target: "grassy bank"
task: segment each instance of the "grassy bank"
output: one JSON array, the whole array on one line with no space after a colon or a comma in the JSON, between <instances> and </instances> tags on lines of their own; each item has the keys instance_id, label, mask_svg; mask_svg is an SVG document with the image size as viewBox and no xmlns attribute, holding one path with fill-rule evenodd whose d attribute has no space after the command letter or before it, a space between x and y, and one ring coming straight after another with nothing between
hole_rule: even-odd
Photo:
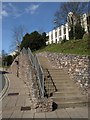
<instances>
[{"instance_id":1,"label":"grassy bank","mask_svg":"<svg viewBox=\"0 0 90 120\"><path fill-rule=\"evenodd\" d=\"M71 40L64 42L66 43L58 44L53 44L49 45L42 49L37 51L38 52L48 51L51 52L63 53L74 54L86 55L90 55L90 51L89 42L87 39L80 39L78 40Z\"/></svg>"}]
</instances>

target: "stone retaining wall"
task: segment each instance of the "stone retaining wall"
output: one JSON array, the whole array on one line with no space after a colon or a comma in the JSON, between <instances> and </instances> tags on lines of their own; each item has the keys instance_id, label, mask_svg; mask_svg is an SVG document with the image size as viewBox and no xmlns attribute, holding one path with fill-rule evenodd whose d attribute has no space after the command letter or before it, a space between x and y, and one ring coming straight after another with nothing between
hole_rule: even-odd
<instances>
[{"instance_id":1,"label":"stone retaining wall","mask_svg":"<svg viewBox=\"0 0 90 120\"><path fill-rule=\"evenodd\" d=\"M66 54L50 53L48 51L47 56L51 62L54 66L60 68L60 69L65 68L69 71L68 72L73 79L78 83L79 83L80 87L85 91L89 90L88 89L89 86L90 88L90 83L89 85L90 81L89 82L90 78L90 74L89 76L90 72L89 60L89 56L72 55L68 54L70 55Z\"/></svg>"},{"instance_id":2,"label":"stone retaining wall","mask_svg":"<svg viewBox=\"0 0 90 120\"><path fill-rule=\"evenodd\" d=\"M29 59L27 55L27 54L20 53L20 55L16 57L16 58L12 64L10 70L12 73L13 75L14 73L17 77L17 73L18 71L18 76L22 81L23 79L23 81L27 86L29 90L29 96L31 103L31 109L33 109L37 112L41 112L52 111L53 107L52 109L52 103L53 103L52 99L48 98L50 99L46 98L42 98L40 97L40 93L38 84L36 74L37 71L32 67ZM18 60L18 65L17 63Z\"/></svg>"}]
</instances>

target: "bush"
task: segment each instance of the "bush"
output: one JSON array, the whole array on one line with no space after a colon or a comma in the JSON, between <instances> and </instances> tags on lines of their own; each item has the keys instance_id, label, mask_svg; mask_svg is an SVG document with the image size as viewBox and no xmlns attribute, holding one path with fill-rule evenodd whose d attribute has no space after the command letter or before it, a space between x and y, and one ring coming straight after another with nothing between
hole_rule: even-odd
<instances>
[{"instance_id":1,"label":"bush","mask_svg":"<svg viewBox=\"0 0 90 120\"><path fill-rule=\"evenodd\" d=\"M90 39L90 34L89 33L85 33L83 36L83 39L88 40Z\"/></svg>"},{"instance_id":2,"label":"bush","mask_svg":"<svg viewBox=\"0 0 90 120\"><path fill-rule=\"evenodd\" d=\"M65 39L61 41L61 45L62 44L66 42L68 41Z\"/></svg>"},{"instance_id":3,"label":"bush","mask_svg":"<svg viewBox=\"0 0 90 120\"><path fill-rule=\"evenodd\" d=\"M3 60L3 66L8 65L6 66L10 66L11 65L13 61L13 57L10 55L6 56L5 57Z\"/></svg>"}]
</instances>

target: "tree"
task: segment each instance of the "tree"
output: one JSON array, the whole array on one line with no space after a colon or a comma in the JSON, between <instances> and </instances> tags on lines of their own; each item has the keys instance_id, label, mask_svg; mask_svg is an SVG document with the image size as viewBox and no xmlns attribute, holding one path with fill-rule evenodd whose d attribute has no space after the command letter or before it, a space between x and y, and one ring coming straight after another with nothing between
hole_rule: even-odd
<instances>
[{"instance_id":1,"label":"tree","mask_svg":"<svg viewBox=\"0 0 90 120\"><path fill-rule=\"evenodd\" d=\"M6 62L7 66L10 66L11 65L13 61L13 57L11 55L7 55L4 59L4 66Z\"/></svg>"},{"instance_id":2,"label":"tree","mask_svg":"<svg viewBox=\"0 0 90 120\"><path fill-rule=\"evenodd\" d=\"M60 26L61 24L66 23L67 19L68 13L71 12L73 13L76 19L77 22L80 18L80 15L82 15L82 13L89 9L88 6L89 3L87 2L63 2L65 3L61 3L59 9L56 11L54 21L56 22L54 22L56 26Z\"/></svg>"},{"instance_id":3,"label":"tree","mask_svg":"<svg viewBox=\"0 0 90 120\"><path fill-rule=\"evenodd\" d=\"M85 32L81 25L82 24L77 24L74 26L75 28L75 35L74 37L73 31L73 26L71 26L71 30L69 32L69 38L72 39L75 37L75 39L82 39L84 34L85 34Z\"/></svg>"},{"instance_id":4,"label":"tree","mask_svg":"<svg viewBox=\"0 0 90 120\"><path fill-rule=\"evenodd\" d=\"M3 51L2 49L2 66L6 66L7 64L7 66L11 65L11 64L13 61L14 60L12 56L7 54L4 49Z\"/></svg>"},{"instance_id":5,"label":"tree","mask_svg":"<svg viewBox=\"0 0 90 120\"><path fill-rule=\"evenodd\" d=\"M30 39L30 34L28 33L26 33L25 36L24 35L22 42L21 40L20 48L23 49L23 47L27 49L29 47L30 47L31 42Z\"/></svg>"},{"instance_id":6,"label":"tree","mask_svg":"<svg viewBox=\"0 0 90 120\"><path fill-rule=\"evenodd\" d=\"M2 50L2 63L3 67L5 64L4 60L5 60L6 55L7 57L7 52L6 54L5 50Z\"/></svg>"},{"instance_id":7,"label":"tree","mask_svg":"<svg viewBox=\"0 0 90 120\"><path fill-rule=\"evenodd\" d=\"M83 2L85 3L81 2L64 2L66 3L62 3L60 6L59 10L56 11L55 18L55 22L56 26L60 26L62 23L62 19L64 24L67 20L69 27L70 30L71 28L70 33L70 38L73 39L82 38L83 37L83 33L84 33L83 29L80 24L81 24L81 19L80 21L81 16L83 13L84 11L85 13L85 9L88 8L88 1L87 3ZM82 35L81 37L79 36ZM80 31L79 29L80 27Z\"/></svg>"},{"instance_id":8,"label":"tree","mask_svg":"<svg viewBox=\"0 0 90 120\"><path fill-rule=\"evenodd\" d=\"M20 25L16 27L13 27L12 32L13 39L10 47L11 50L16 50L18 45L20 45L24 35L25 35L26 31L25 27L23 26L25 25Z\"/></svg>"},{"instance_id":9,"label":"tree","mask_svg":"<svg viewBox=\"0 0 90 120\"><path fill-rule=\"evenodd\" d=\"M42 35L42 46L46 46L46 41L48 41L48 37L47 37L45 32L43 32Z\"/></svg>"},{"instance_id":10,"label":"tree","mask_svg":"<svg viewBox=\"0 0 90 120\"><path fill-rule=\"evenodd\" d=\"M2 52L2 58L3 58L8 54L4 51L6 50L2 50L1 54Z\"/></svg>"},{"instance_id":11,"label":"tree","mask_svg":"<svg viewBox=\"0 0 90 120\"><path fill-rule=\"evenodd\" d=\"M81 24L76 24L75 29L75 39L82 39L84 34L85 34L84 28L82 28Z\"/></svg>"},{"instance_id":12,"label":"tree","mask_svg":"<svg viewBox=\"0 0 90 120\"><path fill-rule=\"evenodd\" d=\"M20 46L22 50L23 46L24 47L27 49L28 47L32 50L34 51L37 50L46 45L46 39L47 41L46 33L45 32L41 34L40 34L36 31L35 31L30 34L28 33L24 35L26 36L24 36Z\"/></svg>"}]
</instances>

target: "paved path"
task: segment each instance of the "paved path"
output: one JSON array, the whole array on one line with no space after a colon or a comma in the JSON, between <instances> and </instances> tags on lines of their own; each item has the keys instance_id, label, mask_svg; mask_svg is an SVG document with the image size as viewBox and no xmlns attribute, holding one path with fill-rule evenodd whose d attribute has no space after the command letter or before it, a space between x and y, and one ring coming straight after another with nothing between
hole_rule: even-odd
<instances>
[{"instance_id":1,"label":"paved path","mask_svg":"<svg viewBox=\"0 0 90 120\"><path fill-rule=\"evenodd\" d=\"M0 116L4 118L33 118L35 120L35 118L45 118L45 120L48 120L48 118L70 118L67 120L71 120L73 118L88 118L88 111L87 107L70 108L62 109L58 109L52 112L40 113L35 113L35 112L30 110L26 111L21 111L21 106L30 106L31 102L30 104L29 91L27 85L20 79L19 79L12 74L10 73L11 74L7 74L8 79L9 77L9 82L10 82L8 90L5 95L2 101L2 110L0 110ZM8 96L8 93L14 93L12 92L19 93L19 95L13 96ZM1 102L0 100L0 104L1 106Z\"/></svg>"}]
</instances>

